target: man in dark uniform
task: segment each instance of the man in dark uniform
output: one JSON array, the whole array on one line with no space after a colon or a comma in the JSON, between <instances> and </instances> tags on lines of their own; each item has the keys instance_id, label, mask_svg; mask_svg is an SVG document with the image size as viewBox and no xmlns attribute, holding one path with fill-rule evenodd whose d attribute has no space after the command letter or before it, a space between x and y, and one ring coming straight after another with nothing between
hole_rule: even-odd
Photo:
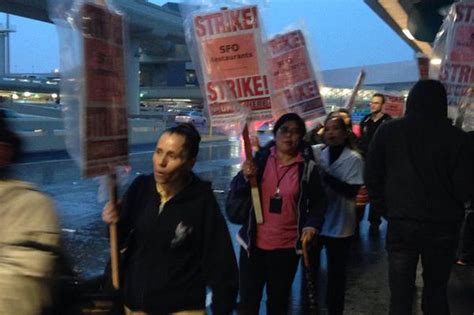
<instances>
[{"instance_id":1,"label":"man in dark uniform","mask_svg":"<svg viewBox=\"0 0 474 315\"><path fill-rule=\"evenodd\" d=\"M360 148L364 157L366 156L370 143L377 129L385 122L391 119L391 116L382 112L383 106L385 102L385 98L383 94L377 93L372 96L370 104L371 113L364 117L360 124L361 135ZM370 223L370 230L373 232L377 232L381 221L380 211L371 203L370 206L368 219Z\"/></svg>"}]
</instances>

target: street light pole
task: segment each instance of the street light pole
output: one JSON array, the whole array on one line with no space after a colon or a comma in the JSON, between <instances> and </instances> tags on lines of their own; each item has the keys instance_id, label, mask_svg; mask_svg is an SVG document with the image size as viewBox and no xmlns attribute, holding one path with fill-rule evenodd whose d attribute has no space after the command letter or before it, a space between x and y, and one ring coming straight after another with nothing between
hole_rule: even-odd
<instances>
[{"instance_id":1,"label":"street light pole","mask_svg":"<svg viewBox=\"0 0 474 315\"><path fill-rule=\"evenodd\" d=\"M9 14L6 14L6 24L4 28L3 25L0 25L0 74L4 75L10 73L10 48L9 33L14 32L14 30L10 29L10 25Z\"/></svg>"},{"instance_id":2,"label":"street light pole","mask_svg":"<svg viewBox=\"0 0 474 315\"><path fill-rule=\"evenodd\" d=\"M10 38L9 34L10 30L9 14L7 12L6 17L6 28L5 47L5 74L9 74L10 72Z\"/></svg>"}]
</instances>

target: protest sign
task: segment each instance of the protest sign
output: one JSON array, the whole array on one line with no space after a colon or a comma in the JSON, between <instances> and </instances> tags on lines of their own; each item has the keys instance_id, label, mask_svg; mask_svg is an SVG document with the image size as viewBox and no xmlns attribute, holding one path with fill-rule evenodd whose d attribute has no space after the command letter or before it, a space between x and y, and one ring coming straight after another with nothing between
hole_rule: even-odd
<instances>
[{"instance_id":1,"label":"protest sign","mask_svg":"<svg viewBox=\"0 0 474 315\"><path fill-rule=\"evenodd\" d=\"M85 3L81 9L82 21L82 32L84 47L84 67L85 83L83 101L81 108L81 124L80 129L82 141L82 172L84 176L89 177L113 173L115 166L128 164L128 138L127 109L125 101L124 57L123 38L123 21L121 15L108 11L106 7L89 3Z\"/></svg>"},{"instance_id":2,"label":"protest sign","mask_svg":"<svg viewBox=\"0 0 474 315\"><path fill-rule=\"evenodd\" d=\"M474 115L474 95L471 91L474 86L474 2L470 1L462 1L457 3L453 4L434 45L434 51L441 53L441 58L442 62L439 71L439 80L444 83L447 91L448 103L448 113L451 118L455 118L461 127L466 117Z\"/></svg>"},{"instance_id":3,"label":"protest sign","mask_svg":"<svg viewBox=\"0 0 474 315\"><path fill-rule=\"evenodd\" d=\"M192 15L192 26L187 25L185 18L185 29L192 28L192 36L187 35L189 47L195 47L191 54L195 58L195 63L200 65L199 72L212 127L220 127L222 131L235 134L242 131L247 161L253 159L249 133L248 123L256 120L271 119L271 103L270 90L265 68L266 63L260 25L260 18L258 13L257 6L245 6L230 9L224 8L218 11L206 12L199 12ZM257 223L263 223L261 204L256 178L251 178L250 183L252 194L252 200Z\"/></svg>"},{"instance_id":4,"label":"protest sign","mask_svg":"<svg viewBox=\"0 0 474 315\"><path fill-rule=\"evenodd\" d=\"M316 77L308 53L306 42L302 30L296 30L290 32L278 35L272 38L267 42L267 46L269 53L269 75L273 90L272 99L273 113L276 118L288 112L296 112L306 121L324 116L325 112Z\"/></svg>"},{"instance_id":5,"label":"protest sign","mask_svg":"<svg viewBox=\"0 0 474 315\"><path fill-rule=\"evenodd\" d=\"M271 119L271 104L270 91L265 69L265 60L260 27L260 19L256 5L210 12L198 13L193 16L193 27L197 53L202 70L204 93L212 125L217 126L222 126L235 120L235 115L241 115L243 108L248 114L248 120Z\"/></svg>"},{"instance_id":6,"label":"protest sign","mask_svg":"<svg viewBox=\"0 0 474 315\"><path fill-rule=\"evenodd\" d=\"M115 171L116 166L128 164L128 124L127 109L125 101L124 46L123 16L108 9L104 1L98 1L99 4L85 3L81 9L83 45L84 53L84 92L81 109L81 123L80 127L83 150L82 151L82 175L89 177L109 174L109 202L116 205L117 199L117 189ZM109 231L110 239L112 284L115 289L119 289L119 261L116 224L109 224Z\"/></svg>"},{"instance_id":7,"label":"protest sign","mask_svg":"<svg viewBox=\"0 0 474 315\"><path fill-rule=\"evenodd\" d=\"M127 109L125 101L124 38L123 15L114 9L110 1L101 0L91 1L76 0L72 1L50 0L48 5L51 20L56 24L59 38L61 58L61 100L66 134L65 141L69 154L79 164L83 176L90 177L108 174L110 196L109 201L112 205L116 204L116 196L115 167L128 164L128 131ZM116 224L112 222L109 226L110 239L112 284L115 289L119 289L119 259Z\"/></svg>"}]
</instances>

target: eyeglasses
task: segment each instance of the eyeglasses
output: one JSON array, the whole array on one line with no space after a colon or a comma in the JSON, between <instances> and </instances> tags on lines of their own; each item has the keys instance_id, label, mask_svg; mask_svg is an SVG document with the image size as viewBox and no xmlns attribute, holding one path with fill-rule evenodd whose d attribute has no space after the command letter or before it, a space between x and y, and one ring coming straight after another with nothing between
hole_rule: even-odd
<instances>
[{"instance_id":1,"label":"eyeglasses","mask_svg":"<svg viewBox=\"0 0 474 315\"><path fill-rule=\"evenodd\" d=\"M294 135L292 134L297 134L299 135L301 133L299 129L300 128L290 128L283 126L284 127L280 127L277 132L280 134L289 134Z\"/></svg>"}]
</instances>

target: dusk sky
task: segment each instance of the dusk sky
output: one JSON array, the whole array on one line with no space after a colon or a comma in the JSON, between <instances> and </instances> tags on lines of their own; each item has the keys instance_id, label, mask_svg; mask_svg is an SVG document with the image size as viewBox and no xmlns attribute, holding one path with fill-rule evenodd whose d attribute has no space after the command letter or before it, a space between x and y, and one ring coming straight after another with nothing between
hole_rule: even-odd
<instances>
[{"instance_id":1,"label":"dusk sky","mask_svg":"<svg viewBox=\"0 0 474 315\"><path fill-rule=\"evenodd\" d=\"M258 3L265 3L261 9L265 25L265 33L269 35L283 31L290 26L296 26L303 27L309 35L309 43L313 54L319 62L319 66L322 70L408 60L413 59L414 51L406 44L361 0L263 0ZM59 67L58 39L54 25L15 16L10 16L10 23L17 31L11 35L11 72L50 72ZM5 14L0 14L0 23L5 24ZM168 1L149 1L160 5Z\"/></svg>"}]
</instances>

